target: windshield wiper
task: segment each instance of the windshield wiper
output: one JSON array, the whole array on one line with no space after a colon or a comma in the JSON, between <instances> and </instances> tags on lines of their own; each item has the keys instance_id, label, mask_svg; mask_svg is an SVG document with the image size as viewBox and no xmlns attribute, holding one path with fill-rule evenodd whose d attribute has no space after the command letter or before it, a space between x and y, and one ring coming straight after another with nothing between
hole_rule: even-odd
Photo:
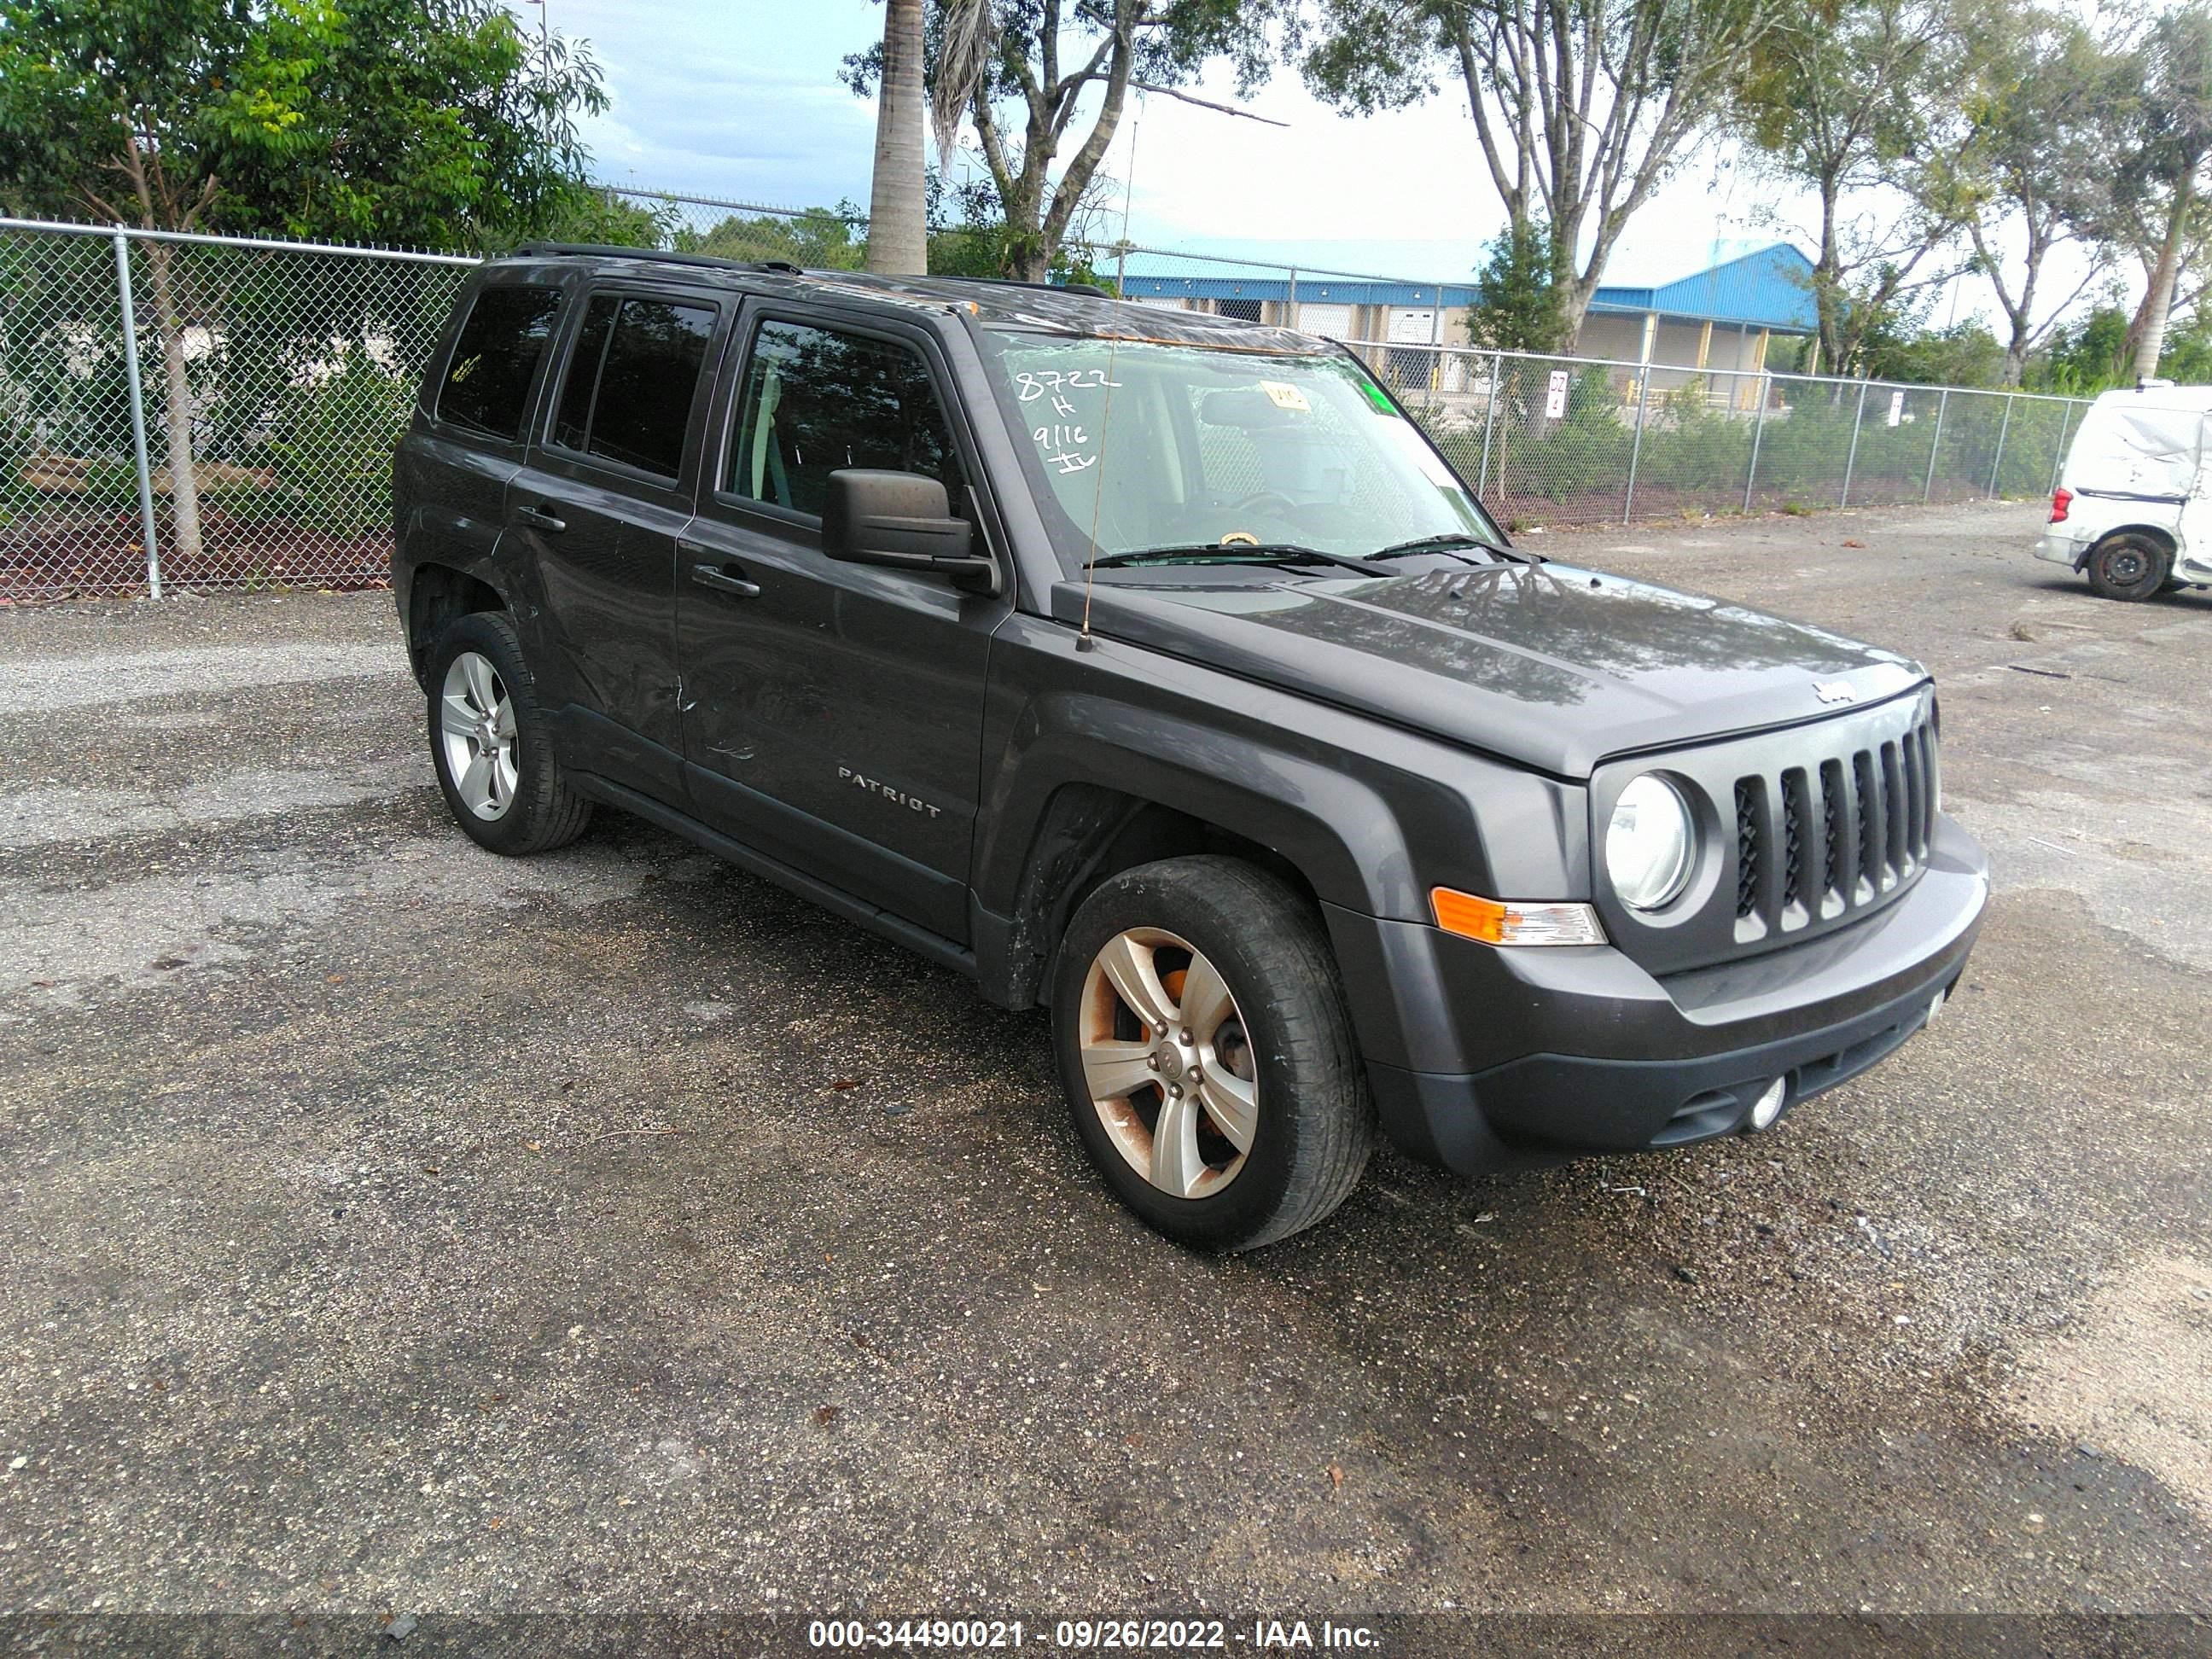
<instances>
[{"instance_id":1,"label":"windshield wiper","mask_svg":"<svg viewBox=\"0 0 2212 1659\"><path fill-rule=\"evenodd\" d=\"M1459 547L1474 547L1503 558L1534 565L1544 562L1543 556L1497 544L1467 532L1445 532L1390 544L1366 556L1369 560L1385 560L1433 551L1444 551Z\"/></svg>"},{"instance_id":2,"label":"windshield wiper","mask_svg":"<svg viewBox=\"0 0 2212 1659\"><path fill-rule=\"evenodd\" d=\"M1334 565L1366 575L1374 574L1361 559L1292 544L1238 544L1169 546L1129 550L1100 556L1086 562L1085 569L1113 568L1146 564L1222 564L1242 563L1285 565L1312 563Z\"/></svg>"}]
</instances>

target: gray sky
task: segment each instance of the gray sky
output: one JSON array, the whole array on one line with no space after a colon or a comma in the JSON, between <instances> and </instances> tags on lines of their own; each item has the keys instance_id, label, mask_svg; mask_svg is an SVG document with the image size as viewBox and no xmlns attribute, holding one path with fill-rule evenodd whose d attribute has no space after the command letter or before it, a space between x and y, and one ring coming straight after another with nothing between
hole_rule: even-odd
<instances>
[{"instance_id":1,"label":"gray sky","mask_svg":"<svg viewBox=\"0 0 2212 1659\"><path fill-rule=\"evenodd\" d=\"M1318 102L1286 71L1248 102L1249 108L1290 125L1280 129L1212 113L1158 96L1136 100L1107 163L1116 179L1133 180L1129 234L1139 244L1435 278L1465 276L1503 218L1483 170L1462 94L1448 88L1417 108L1370 118L1343 117ZM556 29L590 40L605 68L614 107L588 130L602 178L611 182L799 206L866 201L875 113L836 79L841 59L880 39L883 11L872 0L728 0L705 6L675 0L546 0ZM1792 210L1802 204L1710 151L1692 158L1630 228L1607 273L1608 282L1668 280L1787 234L1767 222L1761 210ZM1957 295L1958 316L1993 310L1985 285L1968 280ZM1953 313L1948 292L1933 317L1941 325ZM2051 290L2062 295L2079 276L2078 268ZM1224 76L1209 94L1235 96ZM515 4L533 22L537 7Z\"/></svg>"}]
</instances>

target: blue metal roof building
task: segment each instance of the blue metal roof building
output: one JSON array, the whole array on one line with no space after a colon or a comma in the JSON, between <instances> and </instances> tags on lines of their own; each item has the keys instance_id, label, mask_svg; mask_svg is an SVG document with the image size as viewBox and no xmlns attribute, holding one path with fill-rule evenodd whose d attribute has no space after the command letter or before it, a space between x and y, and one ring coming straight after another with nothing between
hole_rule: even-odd
<instances>
[{"instance_id":1,"label":"blue metal roof building","mask_svg":"<svg viewBox=\"0 0 2212 1659\"><path fill-rule=\"evenodd\" d=\"M1802 252L1789 243L1778 243L1667 283L1644 287L1608 284L1598 288L1590 308L1594 312L1715 323L1792 334L1810 333L1818 326L1810 284L1814 267Z\"/></svg>"},{"instance_id":2,"label":"blue metal roof building","mask_svg":"<svg viewBox=\"0 0 2212 1659\"><path fill-rule=\"evenodd\" d=\"M1771 336L1809 334L1816 325L1810 286L1811 262L1792 244L1778 243L1662 284L1604 284L1597 291L1572 349L1576 355L1701 372L1763 368ZM1466 343L1465 313L1480 295L1473 281L1424 283L1155 252L1132 252L1119 268L1124 294L1133 300L1267 321L1341 338L1410 344Z\"/></svg>"}]
</instances>

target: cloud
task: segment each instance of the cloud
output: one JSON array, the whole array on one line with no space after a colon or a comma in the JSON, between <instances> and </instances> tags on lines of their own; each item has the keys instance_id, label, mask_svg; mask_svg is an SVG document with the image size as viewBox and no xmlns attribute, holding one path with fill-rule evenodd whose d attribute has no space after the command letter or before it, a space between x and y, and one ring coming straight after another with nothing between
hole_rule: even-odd
<instances>
[{"instance_id":1,"label":"cloud","mask_svg":"<svg viewBox=\"0 0 2212 1659\"><path fill-rule=\"evenodd\" d=\"M1363 118L1341 115L1316 100L1289 70L1241 100L1228 74L1212 76L1195 90L1288 125L1267 126L1153 95L1133 100L1105 164L1114 184L1102 229L1117 235L1134 152L1129 234L1140 244L1431 279L1463 277L1504 221L1460 90L1449 85L1413 107ZM556 29L592 40L605 69L613 108L584 126L604 177L612 183L797 206L867 200L875 121L874 103L854 97L837 78L842 59L880 40L884 9L872 0L550 0ZM1662 281L1790 234L1791 225L1811 222L1804 196L1711 152L1691 158L1631 224L1606 273L1612 283ZM1966 280L1960 316L1993 310L1984 279ZM1086 131L1098 94L1092 91L1073 131ZM980 175L981 159L969 155L954 170ZM533 30L537 9L515 5ZM1950 316L1948 295L1935 321Z\"/></svg>"}]
</instances>

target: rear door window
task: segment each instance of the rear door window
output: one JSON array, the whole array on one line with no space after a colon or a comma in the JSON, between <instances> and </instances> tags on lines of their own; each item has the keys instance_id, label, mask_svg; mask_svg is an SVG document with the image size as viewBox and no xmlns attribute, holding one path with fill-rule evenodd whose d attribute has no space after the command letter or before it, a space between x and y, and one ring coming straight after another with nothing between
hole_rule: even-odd
<instances>
[{"instance_id":1,"label":"rear door window","mask_svg":"<svg viewBox=\"0 0 2212 1659\"><path fill-rule=\"evenodd\" d=\"M561 291L553 286L507 284L484 288L477 293L457 340L439 388L435 408L438 418L508 440L520 437L535 372L553 333Z\"/></svg>"},{"instance_id":2,"label":"rear door window","mask_svg":"<svg viewBox=\"0 0 2212 1659\"><path fill-rule=\"evenodd\" d=\"M679 476L690 410L718 315L714 307L605 294L592 298L570 359L551 438L556 444L665 477Z\"/></svg>"},{"instance_id":3,"label":"rear door window","mask_svg":"<svg viewBox=\"0 0 2212 1659\"><path fill-rule=\"evenodd\" d=\"M921 473L944 483L953 513L966 514L967 488L944 410L922 356L913 346L878 337L777 320L763 321L755 337L742 393L738 431L723 487L729 494L818 517L823 510L830 471L852 467Z\"/></svg>"}]
</instances>

